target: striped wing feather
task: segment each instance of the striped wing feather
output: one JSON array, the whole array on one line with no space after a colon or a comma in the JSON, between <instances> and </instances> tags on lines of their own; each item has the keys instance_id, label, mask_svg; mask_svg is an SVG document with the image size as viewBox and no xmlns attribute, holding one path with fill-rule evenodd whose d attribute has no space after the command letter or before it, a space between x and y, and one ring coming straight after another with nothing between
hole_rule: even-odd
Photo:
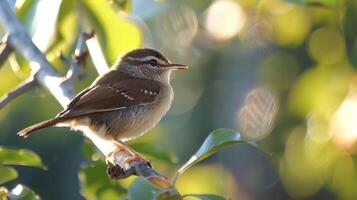
<instances>
[{"instance_id":1,"label":"striped wing feather","mask_svg":"<svg viewBox=\"0 0 357 200\"><path fill-rule=\"evenodd\" d=\"M94 113L117 110L132 106L146 104L154 101L156 96L160 93L160 83L155 81L142 79L128 79L112 83L108 83L95 85L90 88L85 90L76 96L64 111L63 111L56 117L66 118L70 118ZM151 91L151 94L148 92L145 93L145 89L147 91Z\"/></svg>"}]
</instances>

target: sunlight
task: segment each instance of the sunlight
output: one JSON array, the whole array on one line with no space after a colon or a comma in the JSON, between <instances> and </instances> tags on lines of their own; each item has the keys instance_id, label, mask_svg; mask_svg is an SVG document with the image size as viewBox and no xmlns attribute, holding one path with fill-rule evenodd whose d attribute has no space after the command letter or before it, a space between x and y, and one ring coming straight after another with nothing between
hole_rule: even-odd
<instances>
[{"instance_id":1,"label":"sunlight","mask_svg":"<svg viewBox=\"0 0 357 200\"><path fill-rule=\"evenodd\" d=\"M245 23L246 19L246 15L242 8L236 1L228 0L217 0L208 8L204 26L207 30L215 39L220 40L225 40L229 39L233 37L241 31Z\"/></svg>"},{"instance_id":2,"label":"sunlight","mask_svg":"<svg viewBox=\"0 0 357 200\"><path fill-rule=\"evenodd\" d=\"M351 149L354 145L357 139L357 125L356 121L357 117L357 95L352 95L354 96L347 97L340 106L335 113L332 118L331 121L330 131L332 131L333 137L334 142L335 142L340 146L345 149Z\"/></svg>"},{"instance_id":3,"label":"sunlight","mask_svg":"<svg viewBox=\"0 0 357 200\"><path fill-rule=\"evenodd\" d=\"M159 39L163 42L165 46L177 48L184 48L189 46L195 37L197 33L198 29L198 21L197 16L195 12L192 8L182 5L178 6L173 6L161 14L155 22L155 28L154 30L159 37Z\"/></svg>"},{"instance_id":4,"label":"sunlight","mask_svg":"<svg viewBox=\"0 0 357 200\"><path fill-rule=\"evenodd\" d=\"M13 194L17 196L21 194L22 193L24 188L23 187L21 184L18 184L12 191Z\"/></svg>"},{"instance_id":5,"label":"sunlight","mask_svg":"<svg viewBox=\"0 0 357 200\"><path fill-rule=\"evenodd\" d=\"M43 51L47 50L51 44L51 43L54 38L56 27L55 29L58 14L61 2L61 0L43 0L39 1L36 8L38 12L35 12L34 21L31 28L32 36L33 41L40 50Z\"/></svg>"},{"instance_id":6,"label":"sunlight","mask_svg":"<svg viewBox=\"0 0 357 200\"><path fill-rule=\"evenodd\" d=\"M99 42L98 41L96 37L92 37L92 38L87 40L86 43L88 47L88 51L89 51L91 55L96 55L96 57L94 60L92 57L92 62L94 63L94 67L95 65L97 71L100 75L105 73L108 72L109 68L102 51L100 48Z\"/></svg>"},{"instance_id":7,"label":"sunlight","mask_svg":"<svg viewBox=\"0 0 357 200\"><path fill-rule=\"evenodd\" d=\"M278 109L278 102L277 97L267 90L263 88L258 88L250 91L247 95L244 106L240 109L237 115L237 125L239 128L243 137L254 140L261 139L267 136L271 131L274 125L275 120Z\"/></svg>"}]
</instances>

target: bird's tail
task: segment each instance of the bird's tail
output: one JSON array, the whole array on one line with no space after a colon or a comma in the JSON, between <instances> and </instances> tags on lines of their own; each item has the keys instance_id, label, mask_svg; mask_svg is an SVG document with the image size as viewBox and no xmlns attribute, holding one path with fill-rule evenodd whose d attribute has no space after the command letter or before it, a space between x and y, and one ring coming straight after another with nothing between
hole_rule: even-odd
<instances>
[{"instance_id":1,"label":"bird's tail","mask_svg":"<svg viewBox=\"0 0 357 200\"><path fill-rule=\"evenodd\" d=\"M54 118L49 120L43 121L41 122L26 128L16 134L22 137L27 138L32 132L45 128L56 125L56 124L64 121L64 119L59 117L60 118Z\"/></svg>"}]
</instances>

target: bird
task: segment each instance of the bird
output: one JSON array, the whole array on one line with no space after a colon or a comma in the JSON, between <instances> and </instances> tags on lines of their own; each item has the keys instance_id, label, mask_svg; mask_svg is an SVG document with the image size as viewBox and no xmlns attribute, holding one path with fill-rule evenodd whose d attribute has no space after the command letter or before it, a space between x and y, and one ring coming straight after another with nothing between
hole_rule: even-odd
<instances>
[{"instance_id":1,"label":"bird","mask_svg":"<svg viewBox=\"0 0 357 200\"><path fill-rule=\"evenodd\" d=\"M185 65L172 63L162 54L158 51L150 48L139 48L128 52L118 60L108 72L100 76L89 86L75 96L63 111L62 111L53 118L28 127L18 132L19 136L26 138L32 133L41 129L54 126L62 126L69 127L76 130L80 130L93 135L86 135L90 138L95 137L105 141L114 141L122 148L128 150L124 143L143 135L155 126L167 112L171 105L174 93L170 81L171 72L174 70L189 68ZM131 151L134 158L138 155Z\"/></svg>"}]
</instances>

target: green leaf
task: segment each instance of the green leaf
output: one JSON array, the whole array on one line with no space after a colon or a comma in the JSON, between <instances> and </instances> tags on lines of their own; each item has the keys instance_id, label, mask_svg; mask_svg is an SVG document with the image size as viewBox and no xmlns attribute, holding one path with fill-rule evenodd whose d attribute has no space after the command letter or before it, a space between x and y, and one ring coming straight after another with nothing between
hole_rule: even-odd
<instances>
[{"instance_id":1,"label":"green leaf","mask_svg":"<svg viewBox=\"0 0 357 200\"><path fill-rule=\"evenodd\" d=\"M338 0L284 0L287 2L300 4L305 5L319 6L333 8L337 8L338 6Z\"/></svg>"},{"instance_id":2,"label":"green leaf","mask_svg":"<svg viewBox=\"0 0 357 200\"><path fill-rule=\"evenodd\" d=\"M165 148L161 145L157 143L134 143L129 146L139 152L149 156L153 158L159 159L159 160L170 163L174 163L177 162L177 157L168 151L167 148Z\"/></svg>"},{"instance_id":3,"label":"green leaf","mask_svg":"<svg viewBox=\"0 0 357 200\"><path fill-rule=\"evenodd\" d=\"M99 40L103 49L108 57L108 63L113 63L117 58L117 56L127 50L139 47L141 43L141 34L137 26L132 22L118 15L115 11L110 5L107 0L92 0L90 1L82 0L83 10L86 17L90 19L88 21L96 32Z\"/></svg>"},{"instance_id":4,"label":"green leaf","mask_svg":"<svg viewBox=\"0 0 357 200\"><path fill-rule=\"evenodd\" d=\"M77 38L79 37L79 31L85 31L81 29L82 27L78 20L78 10L76 10L76 4L75 0L65 0L67 1L62 1L58 16L57 24L56 29L57 30L55 39L52 46L51 45L46 54L55 66L59 66L64 63L57 62L59 63L53 63L53 61L59 61L58 52L62 52L66 55L71 55L75 47Z\"/></svg>"},{"instance_id":5,"label":"green leaf","mask_svg":"<svg viewBox=\"0 0 357 200\"><path fill-rule=\"evenodd\" d=\"M13 168L11 167L1 166L0 164L0 185L6 182L16 179L18 175L17 171Z\"/></svg>"},{"instance_id":6,"label":"green leaf","mask_svg":"<svg viewBox=\"0 0 357 200\"><path fill-rule=\"evenodd\" d=\"M128 191L128 200L176 200L181 199L177 191L173 188L166 189L162 189L158 187L146 179L142 177L137 177L130 187Z\"/></svg>"},{"instance_id":7,"label":"green leaf","mask_svg":"<svg viewBox=\"0 0 357 200\"><path fill-rule=\"evenodd\" d=\"M3 187L0 187L0 200L7 200L8 199L7 196L8 192L7 188Z\"/></svg>"},{"instance_id":8,"label":"green leaf","mask_svg":"<svg viewBox=\"0 0 357 200\"><path fill-rule=\"evenodd\" d=\"M161 193L162 191L163 190L157 187L149 181L144 178L140 177L138 177L132 184L129 189L128 194L128 199L131 200L155 200L157 195Z\"/></svg>"},{"instance_id":9,"label":"green leaf","mask_svg":"<svg viewBox=\"0 0 357 200\"><path fill-rule=\"evenodd\" d=\"M79 178L81 186L81 190L80 191L83 196L87 199L99 199L97 200L106 199L122 199L126 191L119 183L118 181L110 179L106 173L106 167L104 163L97 161L93 165L84 167L80 170L79 174Z\"/></svg>"},{"instance_id":10,"label":"green leaf","mask_svg":"<svg viewBox=\"0 0 357 200\"><path fill-rule=\"evenodd\" d=\"M23 185L20 184L18 185L8 193L8 195L9 199L14 200L40 200L40 198L37 194L27 187Z\"/></svg>"},{"instance_id":11,"label":"green leaf","mask_svg":"<svg viewBox=\"0 0 357 200\"><path fill-rule=\"evenodd\" d=\"M247 143L246 142L245 140L241 139L240 134L233 130L225 129L217 129L210 133L210 135L206 138L204 142L196 153L178 170L178 174L182 173L187 169L198 162L215 153L224 147L235 144Z\"/></svg>"},{"instance_id":12,"label":"green leaf","mask_svg":"<svg viewBox=\"0 0 357 200\"><path fill-rule=\"evenodd\" d=\"M132 1L128 0L115 0L111 2L115 3L113 4L116 6L121 10L123 10L127 12L130 12L132 8Z\"/></svg>"},{"instance_id":13,"label":"green leaf","mask_svg":"<svg viewBox=\"0 0 357 200\"><path fill-rule=\"evenodd\" d=\"M25 0L27 1L22 1L22 4L18 6L16 12L17 16L21 21L25 21L26 17L26 14L33 5L34 4L34 0Z\"/></svg>"},{"instance_id":14,"label":"green leaf","mask_svg":"<svg viewBox=\"0 0 357 200\"><path fill-rule=\"evenodd\" d=\"M210 194L190 194L182 196L185 197L193 197L200 200L223 200L227 199L223 197L218 195Z\"/></svg>"},{"instance_id":15,"label":"green leaf","mask_svg":"<svg viewBox=\"0 0 357 200\"><path fill-rule=\"evenodd\" d=\"M23 149L12 149L8 148L0 147L0 164L7 165L19 165L35 167L46 169L46 167L42 162L40 157L35 153L29 150Z\"/></svg>"}]
</instances>

